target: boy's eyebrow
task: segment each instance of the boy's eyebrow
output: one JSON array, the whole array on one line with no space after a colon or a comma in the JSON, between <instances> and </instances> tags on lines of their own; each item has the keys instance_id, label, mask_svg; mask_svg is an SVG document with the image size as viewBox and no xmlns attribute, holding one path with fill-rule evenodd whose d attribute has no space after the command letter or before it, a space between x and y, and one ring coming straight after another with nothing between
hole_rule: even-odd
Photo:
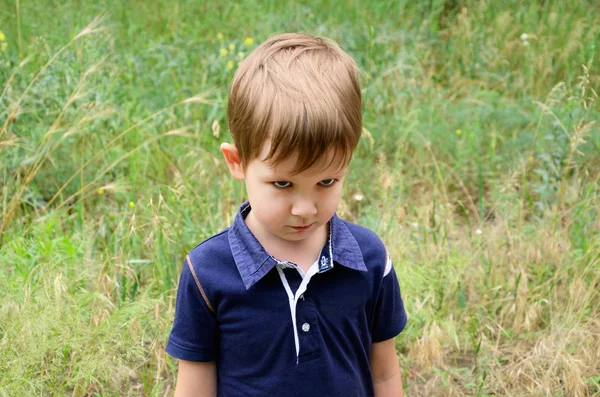
<instances>
[{"instance_id":1,"label":"boy's eyebrow","mask_svg":"<svg viewBox=\"0 0 600 397\"><path fill-rule=\"evenodd\" d=\"M267 175L267 178L279 181L288 181L293 179L297 176L288 174L286 175L273 171ZM343 177L347 175L347 168L342 170L337 170L324 174L323 180L338 177Z\"/></svg>"},{"instance_id":2,"label":"boy's eyebrow","mask_svg":"<svg viewBox=\"0 0 600 397\"><path fill-rule=\"evenodd\" d=\"M291 179L291 176L289 175L285 175L281 173L275 171L271 171L266 175L268 179L284 180Z\"/></svg>"},{"instance_id":3,"label":"boy's eyebrow","mask_svg":"<svg viewBox=\"0 0 600 397\"><path fill-rule=\"evenodd\" d=\"M327 174L334 176L344 176L347 174L348 170L347 166L342 168L335 168L330 171L330 173L328 170ZM325 171L324 172L325 174Z\"/></svg>"}]
</instances>

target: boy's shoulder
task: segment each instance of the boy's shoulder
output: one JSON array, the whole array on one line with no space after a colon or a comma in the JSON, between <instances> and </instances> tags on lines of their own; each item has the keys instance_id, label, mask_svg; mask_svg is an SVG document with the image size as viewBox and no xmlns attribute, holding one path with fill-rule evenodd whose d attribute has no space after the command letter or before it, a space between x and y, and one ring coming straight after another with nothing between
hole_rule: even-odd
<instances>
[{"instance_id":1,"label":"boy's shoulder","mask_svg":"<svg viewBox=\"0 0 600 397\"><path fill-rule=\"evenodd\" d=\"M186 258L186 267L189 267L205 290L209 294L215 285L231 285L241 282L230 246L229 241L229 234L230 228L227 228L222 231L208 238L197 245L189 252Z\"/></svg>"},{"instance_id":2,"label":"boy's shoulder","mask_svg":"<svg viewBox=\"0 0 600 397\"><path fill-rule=\"evenodd\" d=\"M198 244L190 251L188 255L193 262L196 262L196 260L203 261L207 258L211 258L217 261L220 259L227 259L232 258L231 251L229 247L228 234L230 228L226 228L220 232L206 239Z\"/></svg>"},{"instance_id":3,"label":"boy's shoulder","mask_svg":"<svg viewBox=\"0 0 600 397\"><path fill-rule=\"evenodd\" d=\"M348 231L350 231L360 245L364 244L369 245L374 244L380 247L377 248L385 247L377 233L368 228L351 222L341 218L339 218L342 223L347 227Z\"/></svg>"},{"instance_id":4,"label":"boy's shoulder","mask_svg":"<svg viewBox=\"0 0 600 397\"><path fill-rule=\"evenodd\" d=\"M368 270L371 271L385 267L389 258L389 255L385 245L377 233L368 228L340 218L337 218L342 222L340 222L347 230L354 239L360 250L365 264Z\"/></svg>"}]
</instances>

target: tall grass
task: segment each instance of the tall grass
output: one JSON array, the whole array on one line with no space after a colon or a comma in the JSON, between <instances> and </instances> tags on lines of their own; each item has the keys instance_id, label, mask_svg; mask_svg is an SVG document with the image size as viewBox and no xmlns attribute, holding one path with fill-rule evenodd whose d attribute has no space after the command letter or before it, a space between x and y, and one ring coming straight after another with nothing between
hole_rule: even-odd
<instances>
[{"instance_id":1,"label":"tall grass","mask_svg":"<svg viewBox=\"0 0 600 397\"><path fill-rule=\"evenodd\" d=\"M228 84L240 59L272 33L295 30L333 37L356 58L363 73L365 134L356 153L339 211L342 216L377 230L393 254L410 320L396 344L408 395L503 395L600 396L600 183L600 139L598 118L600 11L594 1L528 3L431 0L424 2L315 2L311 4L280 2L142 2L134 8L128 2L112 1L108 6L71 0L61 3L4 2L0 8L0 24L7 46L0 54L0 395L166 395L172 393L177 364L163 352L173 315L175 290L185 252L229 224L245 194L241 185L231 180L218 151L218 143L229 139L225 114Z\"/></svg>"}]
</instances>

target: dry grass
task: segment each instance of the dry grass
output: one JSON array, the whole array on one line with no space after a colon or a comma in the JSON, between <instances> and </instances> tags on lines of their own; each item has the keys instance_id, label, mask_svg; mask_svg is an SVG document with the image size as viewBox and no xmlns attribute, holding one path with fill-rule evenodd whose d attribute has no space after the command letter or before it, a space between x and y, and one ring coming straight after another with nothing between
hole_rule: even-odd
<instances>
[{"instance_id":1,"label":"dry grass","mask_svg":"<svg viewBox=\"0 0 600 397\"><path fill-rule=\"evenodd\" d=\"M493 394L528 396L593 396L600 391L588 381L600 373L600 242L596 240L584 257L577 257L570 245L568 219L564 227L555 231L552 222L534 229L516 230L501 219L484 224L481 236L454 223L452 219L440 219L449 231L447 244L419 241L407 244L407 235L413 227L409 224L407 232L386 236L393 255L400 260L396 264L404 294L409 300L409 322L414 324L414 339L410 336L404 337L406 349L399 357L407 375L409 396ZM420 224L426 224L431 215L431 207L414 218ZM436 274L436 280L431 280L431 274Z\"/></svg>"}]
</instances>

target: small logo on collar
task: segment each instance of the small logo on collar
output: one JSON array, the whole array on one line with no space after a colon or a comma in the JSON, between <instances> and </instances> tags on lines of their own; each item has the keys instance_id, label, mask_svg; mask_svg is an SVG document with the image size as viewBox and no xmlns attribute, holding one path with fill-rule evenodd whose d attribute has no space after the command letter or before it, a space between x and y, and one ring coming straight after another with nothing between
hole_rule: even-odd
<instances>
[{"instance_id":1,"label":"small logo on collar","mask_svg":"<svg viewBox=\"0 0 600 397\"><path fill-rule=\"evenodd\" d=\"M319 257L318 268L319 266L318 272L321 273L331 269L334 267L333 260L332 244L331 240L332 234L331 225L330 227L329 236L328 240L323 248L320 253Z\"/></svg>"},{"instance_id":2,"label":"small logo on collar","mask_svg":"<svg viewBox=\"0 0 600 397\"><path fill-rule=\"evenodd\" d=\"M320 273L331 269L333 266L329 257L325 255L324 255L320 257L319 267L319 271Z\"/></svg>"},{"instance_id":3,"label":"small logo on collar","mask_svg":"<svg viewBox=\"0 0 600 397\"><path fill-rule=\"evenodd\" d=\"M322 269L323 267L327 267L328 265L328 258L324 256L322 256L321 259L321 265Z\"/></svg>"}]
</instances>

